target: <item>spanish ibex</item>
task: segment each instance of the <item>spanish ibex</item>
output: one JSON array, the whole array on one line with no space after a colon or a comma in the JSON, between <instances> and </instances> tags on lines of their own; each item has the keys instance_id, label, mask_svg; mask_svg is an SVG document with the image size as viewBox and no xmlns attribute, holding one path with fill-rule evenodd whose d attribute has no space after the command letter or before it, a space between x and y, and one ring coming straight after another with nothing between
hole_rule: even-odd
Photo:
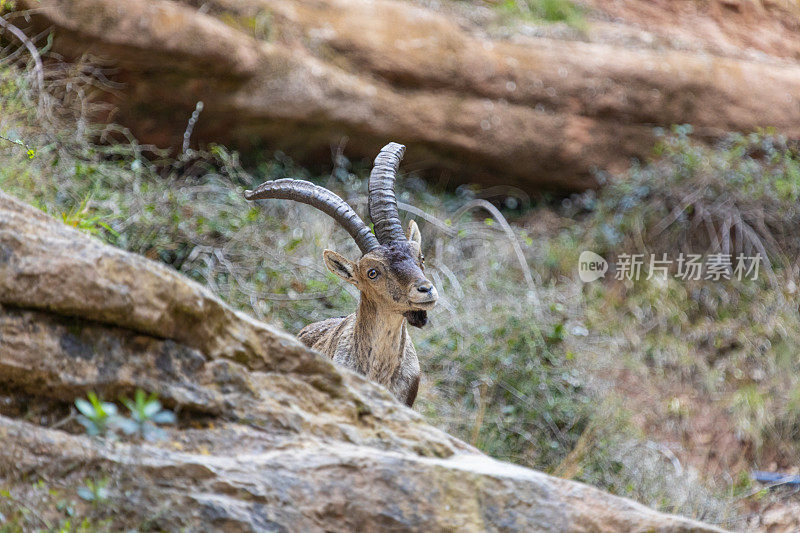
<instances>
[{"instance_id":1,"label":"spanish ibex","mask_svg":"<svg viewBox=\"0 0 800 533\"><path fill-rule=\"evenodd\" d=\"M358 261L354 262L331 250L325 250L323 256L327 269L360 290L360 301L356 312L345 317L333 318L308 325L298 335L302 342L328 356L336 363L360 373L385 386L400 400L410 407L415 400L419 386L420 368L416 352L405 323L422 328L427 322L427 313L435 304L438 297L436 289L423 273L424 259L421 250L421 235L415 221L410 222L407 235L402 230L394 189L396 175L405 147L396 143L388 143L377 156L369 181L368 211L375 230L374 235L352 208L338 196L327 189L302 180L284 179L265 182L254 190L244 192L248 200L273 198L293 200L314 206L332 217L349 232L363 254Z\"/></svg>"}]
</instances>

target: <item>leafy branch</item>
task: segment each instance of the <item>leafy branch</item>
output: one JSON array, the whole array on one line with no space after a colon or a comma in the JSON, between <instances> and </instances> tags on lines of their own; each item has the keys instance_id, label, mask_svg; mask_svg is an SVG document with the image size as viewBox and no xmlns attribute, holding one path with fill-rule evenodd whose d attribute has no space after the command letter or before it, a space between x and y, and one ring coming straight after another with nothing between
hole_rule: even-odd
<instances>
[{"instance_id":1,"label":"leafy branch","mask_svg":"<svg viewBox=\"0 0 800 533\"><path fill-rule=\"evenodd\" d=\"M13 139L0 135L0 139L7 141L22 147L26 150L27 159L31 160L35 157L36 151L31 147L22 141Z\"/></svg>"}]
</instances>

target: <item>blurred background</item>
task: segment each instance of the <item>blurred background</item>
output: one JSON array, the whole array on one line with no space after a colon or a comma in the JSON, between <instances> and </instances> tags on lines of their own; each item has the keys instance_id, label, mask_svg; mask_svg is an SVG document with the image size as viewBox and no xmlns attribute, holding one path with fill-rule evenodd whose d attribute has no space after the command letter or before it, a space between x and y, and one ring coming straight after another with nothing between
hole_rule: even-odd
<instances>
[{"instance_id":1,"label":"blurred background","mask_svg":"<svg viewBox=\"0 0 800 533\"><path fill-rule=\"evenodd\" d=\"M366 178L379 148L391 140L408 146L397 187L402 215L421 224L428 272L442 296L427 328L413 332L424 374L416 409L428 420L493 456L588 483L652 506L738 530L795 531L800 527L800 497L791 483L770 489L750 479L753 469L800 474L800 317L797 305L800 208L800 5L792 0L462 0L377 1L327 0L0 0L0 188L107 243L159 260L207 286L236 308L295 333L308 323L354 310L357 294L324 269L321 250L330 247L354 259L358 250L347 234L314 208L289 202L247 203L241 192L271 178L296 177L325 185L366 215ZM762 255L758 279L680 279L673 265L666 276L617 277L614 266L625 253L676 259L682 254ZM586 284L578 278L578 256L589 249L612 264L605 278Z\"/></svg>"}]
</instances>

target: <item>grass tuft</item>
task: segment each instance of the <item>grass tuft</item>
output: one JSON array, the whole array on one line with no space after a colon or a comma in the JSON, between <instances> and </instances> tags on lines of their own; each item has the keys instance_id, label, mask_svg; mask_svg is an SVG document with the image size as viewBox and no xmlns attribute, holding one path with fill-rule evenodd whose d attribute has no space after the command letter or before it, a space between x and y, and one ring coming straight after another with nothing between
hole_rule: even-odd
<instances>
[{"instance_id":1,"label":"grass tuft","mask_svg":"<svg viewBox=\"0 0 800 533\"><path fill-rule=\"evenodd\" d=\"M586 26L584 11L578 4L570 0L504 0L497 4L497 9L506 16L513 19L520 19L553 23L562 22L578 30L583 30Z\"/></svg>"}]
</instances>

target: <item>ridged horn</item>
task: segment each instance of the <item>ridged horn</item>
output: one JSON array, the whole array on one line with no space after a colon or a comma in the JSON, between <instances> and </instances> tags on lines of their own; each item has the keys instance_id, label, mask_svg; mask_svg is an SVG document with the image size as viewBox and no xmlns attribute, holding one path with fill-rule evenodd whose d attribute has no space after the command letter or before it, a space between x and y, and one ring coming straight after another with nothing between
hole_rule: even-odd
<instances>
[{"instance_id":1,"label":"ridged horn","mask_svg":"<svg viewBox=\"0 0 800 533\"><path fill-rule=\"evenodd\" d=\"M379 242L359 216L346 202L333 192L304 180L285 179L264 182L253 190L245 190L244 197L249 200L266 199L287 199L307 204L319 209L330 216L344 228L353 238L363 254L379 247Z\"/></svg>"},{"instance_id":2,"label":"ridged horn","mask_svg":"<svg viewBox=\"0 0 800 533\"><path fill-rule=\"evenodd\" d=\"M400 220L394 188L394 184L399 165L405 151L405 146L392 142L382 148L375 160L369 181L369 197L368 202L369 216L373 223L377 240L382 244L406 240Z\"/></svg>"}]
</instances>

